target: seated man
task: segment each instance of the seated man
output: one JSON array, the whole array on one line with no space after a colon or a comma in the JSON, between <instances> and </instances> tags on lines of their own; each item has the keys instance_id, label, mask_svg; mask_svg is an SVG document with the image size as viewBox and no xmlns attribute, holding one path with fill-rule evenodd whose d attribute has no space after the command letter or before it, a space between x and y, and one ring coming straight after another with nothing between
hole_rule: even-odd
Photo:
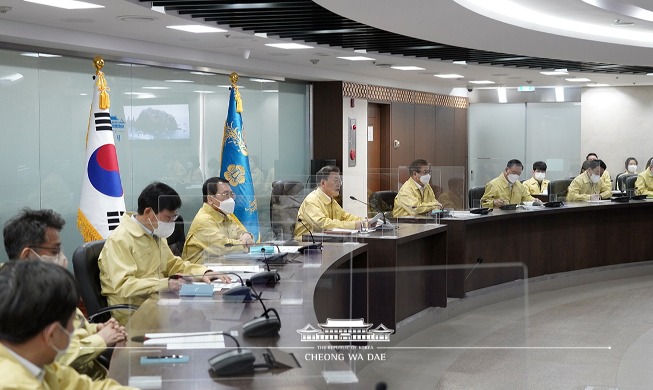
<instances>
[{"instance_id":1,"label":"seated man","mask_svg":"<svg viewBox=\"0 0 653 390\"><path fill-rule=\"evenodd\" d=\"M502 173L496 178L487 183L484 194L481 198L481 206L490 208L499 207L509 204L519 204L525 201L532 201L536 203L541 203L532 197L527 188L518 180L523 170L523 165L519 160L513 159L508 162L506 167Z\"/></svg>"},{"instance_id":2,"label":"seated man","mask_svg":"<svg viewBox=\"0 0 653 390\"><path fill-rule=\"evenodd\" d=\"M68 262L61 245L60 234L65 222L59 214L51 210L32 210L27 208L6 222L3 232L5 249L10 260L19 260L36 259L56 264L66 269ZM66 352L56 359L59 364L71 366L81 374L85 374L94 379L106 378L107 369L96 359L103 351L121 341L125 340L126 334L124 327L120 326L115 319L111 319L103 324L92 324L85 320L83 313L77 308L77 316L74 323L75 331L72 336L69 347Z\"/></svg>"},{"instance_id":3,"label":"seated man","mask_svg":"<svg viewBox=\"0 0 653 390\"><path fill-rule=\"evenodd\" d=\"M653 195L653 166L651 165L653 162L653 158L649 160L648 168L638 174L635 184L635 195Z\"/></svg>"},{"instance_id":4,"label":"seated man","mask_svg":"<svg viewBox=\"0 0 653 390\"><path fill-rule=\"evenodd\" d=\"M523 184L528 190L531 195L537 195L541 194L544 195L548 194L548 186L550 181L545 179L547 167L546 163L542 161L538 161L533 164L533 169L531 178L523 182Z\"/></svg>"},{"instance_id":5,"label":"seated man","mask_svg":"<svg viewBox=\"0 0 653 390\"><path fill-rule=\"evenodd\" d=\"M309 232L307 228L314 232L320 232L334 228L355 229L360 229L361 222L361 218L344 211L334 198L338 196L342 182L339 168L335 166L324 166L316 173L316 178L318 185L315 190L306 196L299 209L295 226L294 235L297 240L301 240L301 237Z\"/></svg>"},{"instance_id":6,"label":"seated man","mask_svg":"<svg viewBox=\"0 0 653 390\"><path fill-rule=\"evenodd\" d=\"M202 187L203 199L203 204L193 220L186 238L183 251L182 258L193 263L202 263L205 253L218 256L233 252L247 252L248 246L254 243L253 237L233 215L235 205L234 194L227 180L217 177L213 177L206 180ZM231 244L231 247L225 247L225 244Z\"/></svg>"},{"instance_id":7,"label":"seated man","mask_svg":"<svg viewBox=\"0 0 653 390\"><path fill-rule=\"evenodd\" d=\"M598 195L603 199L609 199L611 196L611 186L601 179L602 175L606 168L606 164L601 160L591 160L586 171L578 175L571 183L568 189L567 198L568 201L586 201L591 200L592 195Z\"/></svg>"},{"instance_id":8,"label":"seated man","mask_svg":"<svg viewBox=\"0 0 653 390\"><path fill-rule=\"evenodd\" d=\"M464 182L462 177L453 177L448 180L448 191L442 194L440 200L444 209L464 210Z\"/></svg>"},{"instance_id":9,"label":"seated man","mask_svg":"<svg viewBox=\"0 0 653 390\"><path fill-rule=\"evenodd\" d=\"M43 261L32 260L10 262L0 268L0 338L0 372L2 388L23 389L127 389L114 380L108 379L94 381L88 376L79 374L73 369L59 363L58 358L68 350L74 336L76 320L76 306L79 300L76 283L72 275L60 266Z\"/></svg>"},{"instance_id":10,"label":"seated man","mask_svg":"<svg viewBox=\"0 0 653 390\"><path fill-rule=\"evenodd\" d=\"M422 159L417 159L410 163L409 170L410 177L401 187L395 199L393 213L393 217L412 216L429 213L435 209L442 210L442 205L436 199L433 190L429 184L431 177L431 172L429 163Z\"/></svg>"},{"instance_id":11,"label":"seated man","mask_svg":"<svg viewBox=\"0 0 653 390\"><path fill-rule=\"evenodd\" d=\"M604 170L601 176L601 178L608 186L608 187L612 188L611 178L610 174L607 170ZM599 159L596 153L590 152L586 157L586 161L590 162L594 160L598 160Z\"/></svg>"},{"instance_id":12,"label":"seated man","mask_svg":"<svg viewBox=\"0 0 653 390\"><path fill-rule=\"evenodd\" d=\"M100 279L102 288L102 293L107 299L109 305L125 304L140 305L152 294L167 290L178 291L187 278L169 278L176 275L203 275L202 280L209 284L212 279L218 278L228 282L229 278L212 272L202 265L193 264L173 255L165 239L172 234L178 210L181 206L181 199L175 190L163 183L155 182L146 187L138 197L138 214L126 213L122 216L119 225L108 238L99 256ZM115 316L122 325L128 320L127 313L115 311Z\"/></svg>"}]
</instances>

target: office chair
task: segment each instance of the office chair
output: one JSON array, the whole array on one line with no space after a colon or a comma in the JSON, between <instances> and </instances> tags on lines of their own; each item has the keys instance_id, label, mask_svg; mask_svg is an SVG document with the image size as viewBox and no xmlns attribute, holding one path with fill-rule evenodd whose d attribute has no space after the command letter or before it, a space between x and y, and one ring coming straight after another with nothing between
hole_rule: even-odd
<instances>
[{"instance_id":1,"label":"office chair","mask_svg":"<svg viewBox=\"0 0 653 390\"><path fill-rule=\"evenodd\" d=\"M103 323L110 319L110 312L117 309L137 310L136 306L125 304L109 306L106 299L101 293L100 272L98 262L99 256L106 240L98 240L83 244L74 251L72 258L74 272L80 289L80 294L87 310L89 322Z\"/></svg>"},{"instance_id":2,"label":"office chair","mask_svg":"<svg viewBox=\"0 0 653 390\"><path fill-rule=\"evenodd\" d=\"M630 196L635 195L635 185L638 175L634 174L629 177L625 180L625 187L624 192L628 195Z\"/></svg>"},{"instance_id":3,"label":"office chair","mask_svg":"<svg viewBox=\"0 0 653 390\"><path fill-rule=\"evenodd\" d=\"M549 182L548 189L548 193L551 200L554 200L551 198L553 195L557 196L555 200L561 201L561 198L566 198L569 186L574 179L559 179L557 180L553 180Z\"/></svg>"},{"instance_id":4,"label":"office chair","mask_svg":"<svg viewBox=\"0 0 653 390\"><path fill-rule=\"evenodd\" d=\"M303 200L302 193L304 186L301 182L287 180L285 181L274 181L272 184L272 189L270 201L270 219L272 231L276 239L291 239L294 234L294 226L297 216L298 210Z\"/></svg>"},{"instance_id":5,"label":"office chair","mask_svg":"<svg viewBox=\"0 0 653 390\"><path fill-rule=\"evenodd\" d=\"M468 206L469 208L473 208L475 207L474 202L474 200L479 200L479 208L480 206L480 200L482 197L485 191L485 186L477 186L469 189L468 194Z\"/></svg>"},{"instance_id":6,"label":"office chair","mask_svg":"<svg viewBox=\"0 0 653 390\"><path fill-rule=\"evenodd\" d=\"M384 212L393 211L395 199L398 193L397 191L387 190L383 190L372 193L369 197L368 202L373 212Z\"/></svg>"},{"instance_id":7,"label":"office chair","mask_svg":"<svg viewBox=\"0 0 653 390\"><path fill-rule=\"evenodd\" d=\"M615 180L615 189L620 191L622 192L626 192L626 183L627 179L634 176L635 178L638 174L626 174L622 173L618 175L617 176Z\"/></svg>"},{"instance_id":8,"label":"office chair","mask_svg":"<svg viewBox=\"0 0 653 390\"><path fill-rule=\"evenodd\" d=\"M175 227L173 233L167 238L167 242L173 254L180 257L183 250L186 235L185 230L184 221L181 215L179 215L175 222Z\"/></svg>"}]
</instances>

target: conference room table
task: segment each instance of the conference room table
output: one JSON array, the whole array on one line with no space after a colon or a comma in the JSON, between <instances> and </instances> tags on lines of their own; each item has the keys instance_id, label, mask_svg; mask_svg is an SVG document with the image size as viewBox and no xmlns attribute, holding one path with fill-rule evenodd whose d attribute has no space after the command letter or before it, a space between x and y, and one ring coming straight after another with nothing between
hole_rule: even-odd
<instances>
[{"instance_id":1,"label":"conference room table","mask_svg":"<svg viewBox=\"0 0 653 390\"><path fill-rule=\"evenodd\" d=\"M242 324L263 314L261 302L254 300L245 302L224 300L218 291L211 297L180 297L177 293L163 292L149 298L131 317L127 325L130 339L124 346L115 349L112 357L109 376L125 384L131 383L145 388L153 382L154 388L173 389L244 388L329 388L326 377L336 377L335 381L348 381L355 370L347 360L326 359L318 354L336 354L333 350L320 350L316 346L326 344L302 342L298 331L310 325L316 329L329 318L364 318L367 310L366 284L367 247L363 244L325 244L324 250L294 256L294 262L283 265L274 265L281 276L280 282L274 286L254 286L255 291L261 292L265 306L278 310L281 326L278 337L251 338L242 336ZM169 350L160 345L145 345L130 338L155 333L187 333L191 332L228 332L238 340L242 348L251 350L256 358L255 364L266 363L263 354L269 349L293 354L301 367L288 369L257 369L254 375L230 377L216 377L209 374L209 359L223 352L235 349L235 343L225 336L226 348L196 348L202 344L185 343L179 349ZM188 363L141 364L141 356L165 356L180 355L189 357ZM343 383L338 388L352 389L359 388L357 383ZM351 343L343 343L346 353Z\"/></svg>"},{"instance_id":2,"label":"conference room table","mask_svg":"<svg viewBox=\"0 0 653 390\"><path fill-rule=\"evenodd\" d=\"M447 291L449 297L464 298L467 292L516 280L596 267L653 260L653 240L649 238L647 233L653 219L653 200L634 200L624 203L603 200L596 202L568 202L559 208L546 208L541 206L519 207L515 210L504 210L496 209L487 215L471 215L467 212L454 212L452 217L439 221L448 226L447 241L448 266Z\"/></svg>"}]
</instances>

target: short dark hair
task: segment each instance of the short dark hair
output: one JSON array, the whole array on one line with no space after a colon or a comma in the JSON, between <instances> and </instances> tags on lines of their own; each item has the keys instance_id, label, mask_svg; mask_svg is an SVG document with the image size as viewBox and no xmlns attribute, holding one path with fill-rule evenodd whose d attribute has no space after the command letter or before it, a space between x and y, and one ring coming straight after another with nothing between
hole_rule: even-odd
<instances>
[{"instance_id":1,"label":"short dark hair","mask_svg":"<svg viewBox=\"0 0 653 390\"><path fill-rule=\"evenodd\" d=\"M58 265L37 260L26 260L9 262L0 268L0 319L0 339L12 343L21 344L27 342L50 324L57 321L65 328L79 301L79 295L74 277L65 269Z\"/></svg>"},{"instance_id":2,"label":"short dark hair","mask_svg":"<svg viewBox=\"0 0 653 390\"><path fill-rule=\"evenodd\" d=\"M319 184L317 185L321 184L322 180L328 180L329 177L332 172L335 172L340 173L340 169L336 166L330 165L328 165L323 167L316 173L316 182Z\"/></svg>"},{"instance_id":3,"label":"short dark hair","mask_svg":"<svg viewBox=\"0 0 653 390\"><path fill-rule=\"evenodd\" d=\"M176 211L180 208L182 203L179 194L172 188L166 184L159 182L153 182L144 188L138 198L138 214L142 215L146 208L150 207L157 215L161 209L162 210Z\"/></svg>"},{"instance_id":4,"label":"short dark hair","mask_svg":"<svg viewBox=\"0 0 653 390\"><path fill-rule=\"evenodd\" d=\"M426 160L422 159L417 159L413 161L412 161L409 166L409 175L411 175L411 177L413 173L420 173L421 167L424 166L429 166L429 164Z\"/></svg>"},{"instance_id":5,"label":"short dark hair","mask_svg":"<svg viewBox=\"0 0 653 390\"><path fill-rule=\"evenodd\" d=\"M635 160L635 165L639 164L638 163L637 159L634 157L628 157L625 161L625 167L627 171L629 163L631 160Z\"/></svg>"},{"instance_id":6,"label":"short dark hair","mask_svg":"<svg viewBox=\"0 0 653 390\"><path fill-rule=\"evenodd\" d=\"M587 170L588 168L589 170L590 162L591 161L586 160L582 163L580 171L581 174Z\"/></svg>"},{"instance_id":7,"label":"short dark hair","mask_svg":"<svg viewBox=\"0 0 653 390\"><path fill-rule=\"evenodd\" d=\"M50 209L33 210L29 208L24 208L15 216L6 222L3 231L5 249L9 259L14 260L18 259L22 250L27 247L41 246L46 240L45 236L47 228L53 228L59 231L63 229L65 222L61 215Z\"/></svg>"},{"instance_id":8,"label":"short dark hair","mask_svg":"<svg viewBox=\"0 0 653 390\"><path fill-rule=\"evenodd\" d=\"M646 169L650 168L651 164L653 164L653 157L652 157L647 160Z\"/></svg>"},{"instance_id":9,"label":"short dark hair","mask_svg":"<svg viewBox=\"0 0 653 390\"><path fill-rule=\"evenodd\" d=\"M594 168L601 166L599 167L605 170L607 167L605 163L601 160L599 159L594 160L590 161L589 165L589 169L596 169Z\"/></svg>"},{"instance_id":10,"label":"short dark hair","mask_svg":"<svg viewBox=\"0 0 653 390\"><path fill-rule=\"evenodd\" d=\"M517 165L521 167L523 171L523 165L520 160L514 159L510 159L512 160L509 160L506 166L506 168L510 168Z\"/></svg>"},{"instance_id":11,"label":"short dark hair","mask_svg":"<svg viewBox=\"0 0 653 390\"><path fill-rule=\"evenodd\" d=\"M216 195L218 190L218 183L224 183L229 184L228 180L220 177L211 177L205 181L202 188L203 200L204 203L207 203L207 195Z\"/></svg>"},{"instance_id":12,"label":"short dark hair","mask_svg":"<svg viewBox=\"0 0 653 390\"><path fill-rule=\"evenodd\" d=\"M592 156L596 157L598 160L598 155L595 153L591 152L587 154L586 159L587 161L589 157Z\"/></svg>"},{"instance_id":13,"label":"short dark hair","mask_svg":"<svg viewBox=\"0 0 653 390\"><path fill-rule=\"evenodd\" d=\"M537 161L533 163L533 171L538 170L546 172L547 168L547 164L545 162L541 161Z\"/></svg>"}]
</instances>

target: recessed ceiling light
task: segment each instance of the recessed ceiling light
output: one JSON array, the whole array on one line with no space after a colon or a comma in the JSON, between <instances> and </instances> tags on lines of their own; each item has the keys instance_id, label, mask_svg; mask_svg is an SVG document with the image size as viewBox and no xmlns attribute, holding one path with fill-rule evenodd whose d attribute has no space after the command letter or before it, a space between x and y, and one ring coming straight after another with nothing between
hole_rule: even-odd
<instances>
[{"instance_id":1,"label":"recessed ceiling light","mask_svg":"<svg viewBox=\"0 0 653 390\"><path fill-rule=\"evenodd\" d=\"M267 33L255 33L254 35L257 37L264 38L268 38Z\"/></svg>"},{"instance_id":2,"label":"recessed ceiling light","mask_svg":"<svg viewBox=\"0 0 653 390\"><path fill-rule=\"evenodd\" d=\"M586 85L589 87L608 87L609 85L610 84L600 83L590 83Z\"/></svg>"},{"instance_id":3,"label":"recessed ceiling light","mask_svg":"<svg viewBox=\"0 0 653 390\"><path fill-rule=\"evenodd\" d=\"M466 61L453 61L453 64L462 65L467 65Z\"/></svg>"},{"instance_id":4,"label":"recessed ceiling light","mask_svg":"<svg viewBox=\"0 0 653 390\"><path fill-rule=\"evenodd\" d=\"M144 86L146 87L142 87L142 89L157 90L166 90L170 89L170 87L160 86Z\"/></svg>"},{"instance_id":5,"label":"recessed ceiling light","mask_svg":"<svg viewBox=\"0 0 653 390\"><path fill-rule=\"evenodd\" d=\"M72 10L73 9L85 9L102 8L106 8L102 5L99 5L81 1L73 0L24 0L24 1L38 4L50 6Z\"/></svg>"},{"instance_id":6,"label":"recessed ceiling light","mask_svg":"<svg viewBox=\"0 0 653 390\"><path fill-rule=\"evenodd\" d=\"M540 74L545 75L557 76L562 75L568 75L568 72L566 71L560 71L556 70L554 71L544 71L540 72Z\"/></svg>"},{"instance_id":7,"label":"recessed ceiling light","mask_svg":"<svg viewBox=\"0 0 653 390\"><path fill-rule=\"evenodd\" d=\"M590 82L591 80L587 78L577 77L575 78L567 78L564 80L571 82Z\"/></svg>"},{"instance_id":8,"label":"recessed ceiling light","mask_svg":"<svg viewBox=\"0 0 653 390\"><path fill-rule=\"evenodd\" d=\"M356 49L353 51L357 53L366 54L367 52L367 50L365 49Z\"/></svg>"},{"instance_id":9,"label":"recessed ceiling light","mask_svg":"<svg viewBox=\"0 0 653 390\"><path fill-rule=\"evenodd\" d=\"M653 73L647 73L646 76L653 76Z\"/></svg>"},{"instance_id":10,"label":"recessed ceiling light","mask_svg":"<svg viewBox=\"0 0 653 390\"><path fill-rule=\"evenodd\" d=\"M392 69L401 70L425 70L425 68L414 66L391 66Z\"/></svg>"},{"instance_id":11,"label":"recessed ceiling light","mask_svg":"<svg viewBox=\"0 0 653 390\"><path fill-rule=\"evenodd\" d=\"M338 57L336 58L350 61L374 61L375 59L367 57L361 56L346 56L344 57Z\"/></svg>"},{"instance_id":12,"label":"recessed ceiling light","mask_svg":"<svg viewBox=\"0 0 653 390\"><path fill-rule=\"evenodd\" d=\"M173 79L169 80L164 80L165 82L174 83L191 83L195 82L190 80L176 79Z\"/></svg>"},{"instance_id":13,"label":"recessed ceiling light","mask_svg":"<svg viewBox=\"0 0 653 390\"><path fill-rule=\"evenodd\" d=\"M192 91L196 93L210 94L215 93L215 91L201 90L195 90L197 91Z\"/></svg>"},{"instance_id":14,"label":"recessed ceiling light","mask_svg":"<svg viewBox=\"0 0 653 390\"><path fill-rule=\"evenodd\" d=\"M273 83L277 81L272 80L257 78L250 78L250 82L251 81L262 83Z\"/></svg>"},{"instance_id":15,"label":"recessed ceiling light","mask_svg":"<svg viewBox=\"0 0 653 390\"><path fill-rule=\"evenodd\" d=\"M163 6L151 6L151 10L160 13L165 14L165 7Z\"/></svg>"},{"instance_id":16,"label":"recessed ceiling light","mask_svg":"<svg viewBox=\"0 0 653 390\"><path fill-rule=\"evenodd\" d=\"M172 25L170 26L165 26L168 28L187 32L196 33L210 33L227 32L227 30L222 29L208 26L198 25Z\"/></svg>"},{"instance_id":17,"label":"recessed ceiling light","mask_svg":"<svg viewBox=\"0 0 653 390\"><path fill-rule=\"evenodd\" d=\"M494 81L486 80L478 80L474 81L469 81L470 84L477 84L481 85L486 84L495 84L495 82Z\"/></svg>"},{"instance_id":18,"label":"recessed ceiling light","mask_svg":"<svg viewBox=\"0 0 653 390\"><path fill-rule=\"evenodd\" d=\"M136 15L123 15L115 17L118 19L125 22L149 22L157 20L158 18L150 16Z\"/></svg>"},{"instance_id":19,"label":"recessed ceiling light","mask_svg":"<svg viewBox=\"0 0 653 390\"><path fill-rule=\"evenodd\" d=\"M292 50L293 49L310 49L314 48L311 46L295 43L272 43L270 44L265 44L265 46L273 47L275 48Z\"/></svg>"},{"instance_id":20,"label":"recessed ceiling light","mask_svg":"<svg viewBox=\"0 0 653 390\"><path fill-rule=\"evenodd\" d=\"M216 74L212 73L197 71L192 71L189 73L197 75L210 76L216 76L214 75Z\"/></svg>"},{"instance_id":21,"label":"recessed ceiling light","mask_svg":"<svg viewBox=\"0 0 653 390\"><path fill-rule=\"evenodd\" d=\"M464 78L464 76L456 74L436 74L435 77L448 79L457 78Z\"/></svg>"}]
</instances>

